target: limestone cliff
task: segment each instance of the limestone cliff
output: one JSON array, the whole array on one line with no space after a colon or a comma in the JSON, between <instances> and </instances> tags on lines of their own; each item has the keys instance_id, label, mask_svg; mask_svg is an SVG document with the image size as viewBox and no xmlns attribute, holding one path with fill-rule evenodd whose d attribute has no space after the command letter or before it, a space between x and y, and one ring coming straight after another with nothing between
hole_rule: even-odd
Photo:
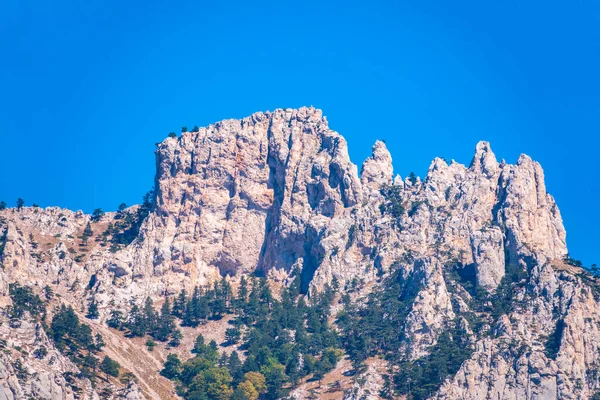
<instances>
[{"instance_id":1,"label":"limestone cliff","mask_svg":"<svg viewBox=\"0 0 600 400\"><path fill-rule=\"evenodd\" d=\"M354 301L383 284L381 278L397 268L414 293L407 319L399 328L407 338L397 347L410 361L426 356L442 332L458 319L473 342L473 356L431 397L449 399L587 398L600 389L596 372L600 357L600 306L594 280L579 269L565 266L566 235L558 208L546 189L541 166L523 154L514 166L497 160L487 142L478 143L470 166L435 158L425 177L393 178L392 158L384 143L378 140L360 170L350 161L346 140L330 128L320 109L302 108L259 113L240 120L226 120L157 144L155 188L151 209L130 245L111 251L98 240L82 245L78 239L91 216L56 208L7 209L0 212L1 263L0 290L5 296L8 282L26 282L39 288L49 284L67 301L77 305L94 293L104 315L109 302L123 305L134 299L173 294L181 288L206 283L222 274L235 278L256 272L286 284L295 270L301 273L304 293L318 291L335 278L342 287L359 286ZM505 289L510 274L512 297L520 305L497 319L473 306L478 298L450 275L456 272L486 294ZM560 324L559 351L553 359L543 352L544 343ZM91 225L97 235L119 220L119 213L109 213ZM477 333L463 315L477 312L484 322L484 328ZM47 394L40 398L64 398L63 394ZM4 376L15 374L4 368Z\"/></svg>"}]
</instances>

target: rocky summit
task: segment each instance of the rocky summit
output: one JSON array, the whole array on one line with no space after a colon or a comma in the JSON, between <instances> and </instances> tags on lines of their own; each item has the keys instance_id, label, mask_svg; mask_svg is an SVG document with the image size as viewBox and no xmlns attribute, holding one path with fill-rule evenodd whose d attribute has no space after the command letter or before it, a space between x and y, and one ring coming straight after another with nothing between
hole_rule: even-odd
<instances>
[{"instance_id":1,"label":"rocky summit","mask_svg":"<svg viewBox=\"0 0 600 400\"><path fill-rule=\"evenodd\" d=\"M371 155L359 169L350 160L346 140L330 128L320 109L301 108L260 112L239 120L227 120L169 137L157 145L155 186L140 205L90 215L63 209L19 206L0 210L0 348L0 399L278 399L600 399L600 280L568 255L565 231L558 207L546 189L542 167L525 154L513 165L497 160L488 142L478 142L470 166L435 158L424 178L393 176L392 158L383 141L375 141Z\"/></svg>"}]
</instances>

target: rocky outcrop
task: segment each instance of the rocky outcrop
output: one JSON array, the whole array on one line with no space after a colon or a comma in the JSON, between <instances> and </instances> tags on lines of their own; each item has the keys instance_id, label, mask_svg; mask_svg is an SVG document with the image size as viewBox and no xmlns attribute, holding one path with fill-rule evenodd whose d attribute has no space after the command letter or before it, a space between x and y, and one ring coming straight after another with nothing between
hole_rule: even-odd
<instances>
[{"instance_id":1,"label":"rocky outcrop","mask_svg":"<svg viewBox=\"0 0 600 400\"><path fill-rule=\"evenodd\" d=\"M22 321L16 326L9 324L6 317L2 315L3 322L0 326L0 344L2 348L0 355L0 399L21 399L25 398L46 399L73 399L77 398L94 399L100 399L92 388L90 382L86 380L80 381L72 378L80 388L85 388L80 396L73 390L73 386L64 378L68 374L76 375L79 371L75 365L54 348L40 324L28 321ZM40 349L44 349L47 354L35 352Z\"/></svg>"},{"instance_id":2,"label":"rocky outcrop","mask_svg":"<svg viewBox=\"0 0 600 400\"><path fill-rule=\"evenodd\" d=\"M590 398L600 390L600 384L598 380L600 325L599 313L598 281L591 286L583 283L581 271L568 271L562 262L555 261L532 269L528 287L523 287L515 294L520 304L519 310L501 318L492 336L483 339L477 342L473 356L463 364L456 376L446 382L436 397L440 399L475 399L492 398L515 399L567 399Z\"/></svg>"},{"instance_id":3,"label":"rocky outcrop","mask_svg":"<svg viewBox=\"0 0 600 400\"><path fill-rule=\"evenodd\" d=\"M393 169L391 156L384 143L385 142L377 141L376 142L372 149L372 156L367 159L363 164L361 170L361 183L366 195L379 194L381 188L392 183Z\"/></svg>"},{"instance_id":4,"label":"rocky outcrop","mask_svg":"<svg viewBox=\"0 0 600 400\"><path fill-rule=\"evenodd\" d=\"M169 138L157 148L156 207L142 229L143 243L139 249L142 254L138 259L147 269L146 273L162 274L171 271L182 272L196 281L205 281L219 273L233 275L250 273L256 270L267 272L272 269L290 270L299 266L308 276L318 267L326 251L320 247L324 235L345 211L360 201L361 187L356 168L349 160L346 142L340 135L330 129L320 110L305 108L297 110L278 110L272 113L258 113L241 120L227 120L193 132L186 132L179 139Z\"/></svg>"},{"instance_id":5,"label":"rocky outcrop","mask_svg":"<svg viewBox=\"0 0 600 400\"><path fill-rule=\"evenodd\" d=\"M552 198L546 193L541 168L526 156L521 157L517 165L498 163L487 142L479 142L470 167L435 159L425 179L392 180L393 170L391 157L383 142L375 142L372 155L363 163L360 179L356 167L350 160L345 139L330 129L320 110L311 107L254 114L241 120L226 120L160 143L156 151L157 165L155 207L141 227L139 238L126 249L115 254L98 253L88 261L87 269L99 274L109 271L119 277L131 277L134 287L144 281L138 292L172 293L178 287L206 282L221 274L234 276L258 271L282 279L295 269L302 270L304 289L321 288L335 277L343 283L354 279L373 280L377 269L386 270L408 250L419 257L436 256L442 263L451 260L475 267L478 286L493 291L504 275L504 253L533 255L550 259L562 258L566 253L565 235L560 215ZM393 215L380 211L387 200L381 191L390 188L398 211ZM71 224L85 222L86 216L74 214Z\"/></svg>"},{"instance_id":6,"label":"rocky outcrop","mask_svg":"<svg viewBox=\"0 0 600 400\"><path fill-rule=\"evenodd\" d=\"M344 393L343 400L376 400L381 398L381 393L384 388L385 382L381 371L387 367L384 362L380 360L377 360L368 364L365 371L356 379L354 385Z\"/></svg>"},{"instance_id":7,"label":"rocky outcrop","mask_svg":"<svg viewBox=\"0 0 600 400\"><path fill-rule=\"evenodd\" d=\"M415 261L415 271L413 279L420 280L411 286L418 286L415 290L417 293L409 313L404 324L404 329L407 339L405 343L410 359L416 359L427 354L427 349L436 343L438 333L442 331L448 321L454 319L455 316L451 302L451 297L447 290L441 267L435 259L424 259Z\"/></svg>"},{"instance_id":8,"label":"rocky outcrop","mask_svg":"<svg viewBox=\"0 0 600 400\"><path fill-rule=\"evenodd\" d=\"M515 165L497 161L488 142L478 143L470 166L435 158L425 177L393 178L392 158L384 142L377 141L360 171L350 160L346 140L330 128L320 109L304 108L260 112L240 120L226 120L157 144L155 188L152 209L141 225L136 239L126 247L111 252L97 236L120 218L117 213L107 213L99 222L91 222L95 238L84 244L80 237L91 216L57 208L29 208L0 210L0 294L5 296L9 282L27 282L39 289L48 284L68 302L81 305L93 294L100 305L102 318L109 303L122 306L149 296L171 295L181 288L204 284L223 274L234 279L254 272L285 283L295 270L300 272L303 293L318 291L336 279L342 288L359 287L352 299L356 301L381 285L381 277L398 270L410 294L410 309L404 325L397 327L403 339L398 348L408 361L425 357L443 332L458 323L469 336L475 351L453 378L448 380L435 396L448 399L511 398L570 398L590 396L598 387L597 378L590 378L599 361L598 302L589 283L580 272L556 268L567 253L565 234L560 213L552 197L546 192L542 167L523 154ZM495 319L472 307L477 291L491 295L506 288L507 280L513 280L512 298L524 305ZM560 325L559 350L554 359L544 352L544 344ZM464 315L480 313L485 322L479 333ZM40 378L57 382L55 398L63 397L61 380L50 375ZM14 376L6 362L1 376ZM30 381L22 391L32 391L36 384ZM468 283L455 281L454 273Z\"/></svg>"},{"instance_id":9,"label":"rocky outcrop","mask_svg":"<svg viewBox=\"0 0 600 400\"><path fill-rule=\"evenodd\" d=\"M474 232L471 235L471 244L476 272L476 284L485 289L495 289L500 283L505 274L505 263L504 236L501 230L497 227L492 227Z\"/></svg>"},{"instance_id":10,"label":"rocky outcrop","mask_svg":"<svg viewBox=\"0 0 600 400\"><path fill-rule=\"evenodd\" d=\"M566 254L565 232L559 211L553 199L546 191L543 172L541 166L526 155L521 155L516 166L504 165L500 178L500 188L501 206L498 210L497 218L502 222L506 229L507 242L518 252L534 254L538 257L545 257L549 259L562 259Z\"/></svg>"}]
</instances>

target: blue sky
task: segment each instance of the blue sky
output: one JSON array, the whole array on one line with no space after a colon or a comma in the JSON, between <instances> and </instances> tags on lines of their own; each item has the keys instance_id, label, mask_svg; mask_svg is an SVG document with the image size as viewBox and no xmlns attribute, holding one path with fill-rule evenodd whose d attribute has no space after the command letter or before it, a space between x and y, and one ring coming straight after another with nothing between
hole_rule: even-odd
<instances>
[{"instance_id":1,"label":"blue sky","mask_svg":"<svg viewBox=\"0 0 600 400\"><path fill-rule=\"evenodd\" d=\"M0 14L0 169L0 197L13 206L17 196L44 206L57 205L89 212L98 206L110 211L122 202L133 204L152 186L154 170L154 144L182 126L205 125L222 119L247 116L253 112L306 105L322 108L332 127L348 139L352 160L359 165L368 155L375 139L385 139L394 159L395 171L405 177L411 170L423 176L435 155L468 163L478 140L489 140L497 157L515 163L520 153L527 153L544 166L548 190L556 197L567 229L571 254L589 264L598 262L600 177L597 162L600 128L600 4L594 1L463 2L384 1L222 2L184 1L117 1L113 0L63 1L4 0Z\"/></svg>"}]
</instances>

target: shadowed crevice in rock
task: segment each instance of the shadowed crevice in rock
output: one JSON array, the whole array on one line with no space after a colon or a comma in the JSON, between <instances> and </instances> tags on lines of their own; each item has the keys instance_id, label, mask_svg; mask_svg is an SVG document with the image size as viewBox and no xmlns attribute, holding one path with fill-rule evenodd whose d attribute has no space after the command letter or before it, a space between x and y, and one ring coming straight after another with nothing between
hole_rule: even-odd
<instances>
[{"instance_id":1,"label":"shadowed crevice in rock","mask_svg":"<svg viewBox=\"0 0 600 400\"><path fill-rule=\"evenodd\" d=\"M276 167L272 165L273 161L269 154L267 157L269 169L268 188L273 190L273 205L267 209L265 221L265 231L264 240L261 247L259 258L257 263L256 272L260 272L263 277L268 271L269 265L265 258L269 249L273 244L272 240L274 235L274 230L277 226L279 221L279 211L283 198L283 190L281 186L277 181Z\"/></svg>"},{"instance_id":2,"label":"shadowed crevice in rock","mask_svg":"<svg viewBox=\"0 0 600 400\"><path fill-rule=\"evenodd\" d=\"M315 272L321 263L322 259L321 249L318 242L318 233L312 228L310 227L306 229L303 249L304 251L302 259L303 260L301 272L301 286L300 291L303 295L309 293L309 289Z\"/></svg>"}]
</instances>

